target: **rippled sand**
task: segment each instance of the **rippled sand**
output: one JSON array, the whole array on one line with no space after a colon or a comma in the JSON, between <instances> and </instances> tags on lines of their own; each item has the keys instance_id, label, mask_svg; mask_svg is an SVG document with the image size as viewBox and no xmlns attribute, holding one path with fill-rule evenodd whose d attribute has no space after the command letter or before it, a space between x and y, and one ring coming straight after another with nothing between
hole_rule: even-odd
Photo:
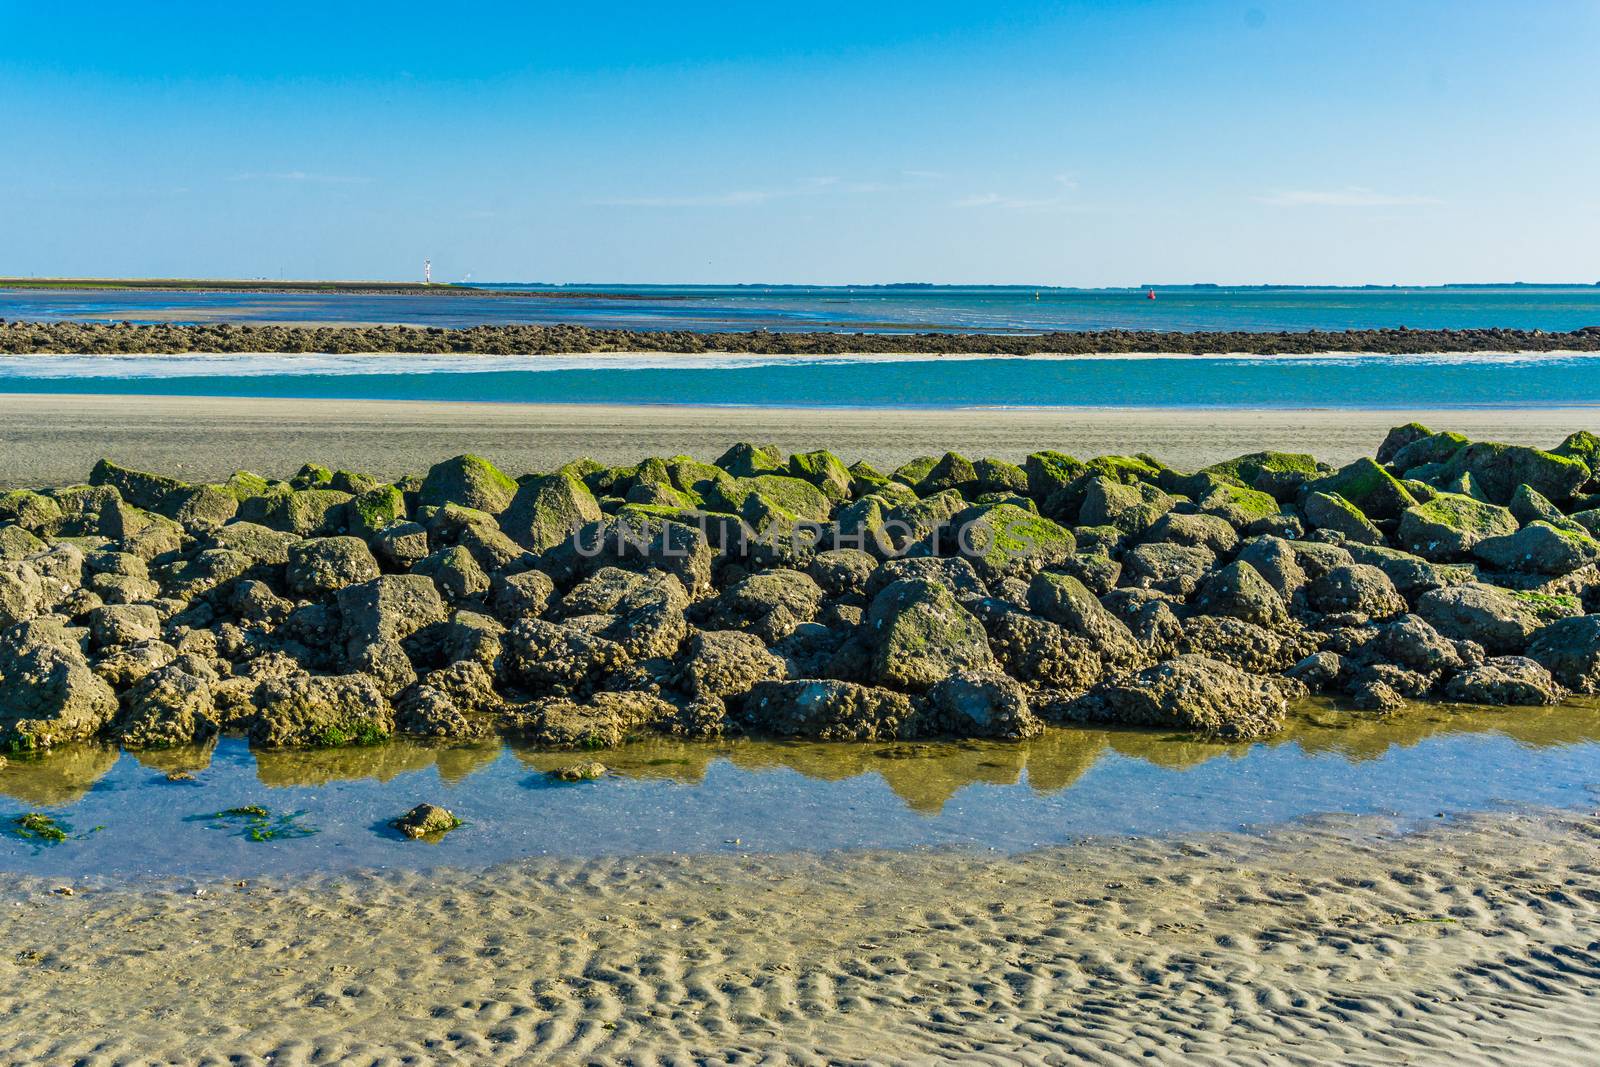
<instances>
[{"instance_id":1,"label":"rippled sand","mask_svg":"<svg viewBox=\"0 0 1600 1067\"><path fill-rule=\"evenodd\" d=\"M171 890L79 887L69 898L38 884L8 889L0 979L0 1057L7 1061L341 1062L870 1062L1494 1063L1593 1063L1600 1054L1597 929L1600 816L1499 815L1398 837L1356 821L1287 828L1264 838L1230 835L1092 844L1011 858L949 853L677 858L510 866L489 871L331 878L289 886L214 884Z\"/></svg>"},{"instance_id":2,"label":"rippled sand","mask_svg":"<svg viewBox=\"0 0 1600 1067\"><path fill-rule=\"evenodd\" d=\"M99 457L197 480L223 478L240 467L285 477L307 460L391 477L424 470L434 462L469 450L486 456L514 475L553 468L581 454L609 463L634 462L643 456L688 453L709 461L737 440L772 441L791 451L827 447L849 460L862 459L887 470L915 456L951 450L1013 459L1049 447L1082 456L1147 451L1178 467L1197 467L1261 448L1308 452L1335 464L1372 454L1389 427L1415 419L1476 438L1551 446L1576 429L1597 429L1595 408L1429 410L1173 410L1169 409L857 410L593 406L422 402L41 395L0 395L0 486L58 484L83 480Z\"/></svg>"}]
</instances>

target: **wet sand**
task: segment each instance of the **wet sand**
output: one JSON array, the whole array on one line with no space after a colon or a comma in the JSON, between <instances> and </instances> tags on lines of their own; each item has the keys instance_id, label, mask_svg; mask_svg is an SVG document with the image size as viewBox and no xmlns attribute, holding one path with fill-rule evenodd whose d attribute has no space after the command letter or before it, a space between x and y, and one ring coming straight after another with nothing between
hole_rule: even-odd
<instances>
[{"instance_id":1,"label":"wet sand","mask_svg":"<svg viewBox=\"0 0 1600 1067\"><path fill-rule=\"evenodd\" d=\"M1574 429L1600 429L1600 413L1593 408L1415 410L1157 409L1142 408L901 410L654 407L0 394L0 486L59 484L83 480L99 457L196 480L221 479L239 467L285 477L306 460L395 477L468 450L485 455L511 474L547 470L582 454L610 463L632 462L643 456L687 453L709 460L739 439L773 442L793 451L827 446L845 458L890 468L916 455L954 451L1014 459L1044 447L1081 455L1146 451L1177 467L1196 467L1261 448L1303 451L1336 464L1371 454L1389 427L1414 419L1479 438L1552 446Z\"/></svg>"},{"instance_id":2,"label":"wet sand","mask_svg":"<svg viewBox=\"0 0 1600 1067\"><path fill-rule=\"evenodd\" d=\"M164 889L77 886L70 897L29 881L5 890L0 965L0 1058L8 1062L566 1062L1409 1063L1576 1063L1600 1058L1599 815L1522 813L1487 816L1398 836L1373 823L1338 819L1250 835L1100 842L1014 857L953 853L677 857L512 865L490 870L332 877L290 884L205 883Z\"/></svg>"}]
</instances>

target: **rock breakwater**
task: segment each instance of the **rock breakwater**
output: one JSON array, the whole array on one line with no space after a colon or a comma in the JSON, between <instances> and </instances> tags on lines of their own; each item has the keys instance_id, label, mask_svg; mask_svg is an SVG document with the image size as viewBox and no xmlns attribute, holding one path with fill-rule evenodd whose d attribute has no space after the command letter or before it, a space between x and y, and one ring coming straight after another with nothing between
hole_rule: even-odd
<instances>
[{"instance_id":1,"label":"rock breakwater","mask_svg":"<svg viewBox=\"0 0 1600 1067\"><path fill-rule=\"evenodd\" d=\"M18 753L100 736L134 749L190 744L237 731L262 748L374 744L397 734L457 740L504 734L552 748L601 749L647 732L706 738L738 733L835 740L1037 736L1047 724L1120 723L1241 740L1280 730L1288 702L1317 690L1356 710L1385 713L1413 700L1536 706L1600 688L1600 437L1578 431L1549 450L1479 441L1413 424L1393 429L1375 455L1336 469L1308 455L1260 451L1197 471L1178 471L1147 455L1079 459L1046 449L1014 462L946 453L884 472L819 451L790 455L756 444L736 444L711 463L675 455L612 468L587 459L516 478L467 453L394 483L308 464L286 482L239 471L224 483L198 485L101 461L85 483L0 494L0 746Z\"/></svg>"}]
</instances>

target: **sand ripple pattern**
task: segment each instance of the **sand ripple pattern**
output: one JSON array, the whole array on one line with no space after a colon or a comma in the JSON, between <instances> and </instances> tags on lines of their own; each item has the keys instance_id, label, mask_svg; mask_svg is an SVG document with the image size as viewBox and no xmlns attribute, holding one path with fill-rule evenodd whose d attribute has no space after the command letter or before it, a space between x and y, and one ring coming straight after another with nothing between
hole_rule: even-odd
<instances>
[{"instance_id":1,"label":"sand ripple pattern","mask_svg":"<svg viewBox=\"0 0 1600 1067\"><path fill-rule=\"evenodd\" d=\"M486 872L345 876L286 885L212 883L175 889L81 887L69 898L26 884L4 899L4 955L0 959L0 1062L357 1063L1092 1063L1575 1063L1600 1061L1600 817L1520 812L1398 836L1357 820L1327 820L1271 833L1085 844L1012 858L956 853L685 857L511 865Z\"/></svg>"}]
</instances>

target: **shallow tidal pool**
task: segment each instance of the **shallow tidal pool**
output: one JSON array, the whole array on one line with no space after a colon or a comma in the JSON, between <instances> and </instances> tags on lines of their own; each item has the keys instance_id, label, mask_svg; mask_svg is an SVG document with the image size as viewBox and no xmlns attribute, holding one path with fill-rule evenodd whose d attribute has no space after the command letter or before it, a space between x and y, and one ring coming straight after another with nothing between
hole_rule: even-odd
<instances>
[{"instance_id":1,"label":"shallow tidal pool","mask_svg":"<svg viewBox=\"0 0 1600 1067\"><path fill-rule=\"evenodd\" d=\"M441 747L397 740L381 746L257 753L236 737L202 748L128 754L108 746L74 746L31 759L13 757L0 772L0 870L34 876L123 879L240 877L385 867L476 866L533 856L619 856L693 852L961 847L1018 851L1096 836L1250 829L1326 814L1389 815L1406 822L1520 805L1571 807L1589 802L1600 784L1600 702L1589 700L1543 709L1483 709L1421 704L1384 720L1308 703L1296 709L1290 728L1267 742L1218 744L1147 731L1057 728L1036 741L834 744L740 740L716 743L649 740L598 753L537 752L501 743ZM387 823L423 800L451 808L465 824L437 841L408 841ZM595 757L610 769L599 780L567 783L547 772ZM27 833L18 818L44 813L65 833L64 841ZM223 817L218 813L251 806L267 812Z\"/></svg>"}]
</instances>

